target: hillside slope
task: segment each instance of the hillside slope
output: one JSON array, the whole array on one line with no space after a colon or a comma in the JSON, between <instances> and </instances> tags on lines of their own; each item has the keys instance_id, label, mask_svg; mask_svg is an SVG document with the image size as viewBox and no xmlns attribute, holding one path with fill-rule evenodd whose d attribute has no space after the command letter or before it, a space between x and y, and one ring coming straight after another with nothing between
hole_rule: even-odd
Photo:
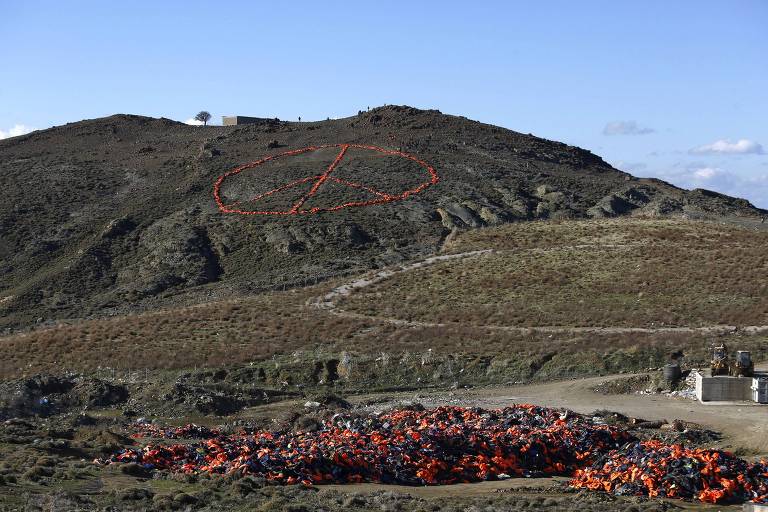
<instances>
[{"instance_id":1,"label":"hillside slope","mask_svg":"<svg viewBox=\"0 0 768 512\"><path fill-rule=\"evenodd\" d=\"M610 220L526 222L460 233L446 246L446 255L489 250L424 266L392 267L388 277L373 283L371 272L304 288L112 318L79 322L0 338L6 357L0 360L0 378L54 371L92 371L98 368L185 368L259 364L274 382L312 383L326 366L347 362L346 386L368 386L450 384L458 379L469 384L569 377L644 369L661 365L672 351L683 350L691 364L706 361L712 340L723 341L741 350L751 350L756 361L768 358L768 289L766 285L768 233L711 222L644 219L614 219ZM324 304L332 290L367 279L367 284Z\"/></svg>"},{"instance_id":2,"label":"hillside slope","mask_svg":"<svg viewBox=\"0 0 768 512\"><path fill-rule=\"evenodd\" d=\"M291 123L268 119L257 125L226 127L192 127L169 120L121 115L69 124L0 142L0 183L6 198L0 205L0 329L9 330L51 324L54 320L123 314L309 284L434 253L454 228L474 228L523 220L596 217L678 215L695 218L756 217L763 214L747 202L701 190L685 191L655 180L636 179L611 167L592 152L433 111L391 106L374 109L349 118L312 123ZM313 214L312 208L331 209L336 205L374 200L414 189L424 178L424 170L410 159L352 148L329 181L317 181L338 154L336 147L273 160L232 177L222 187L223 200L234 208L286 211L316 184L323 187L301 207L310 213L295 215L241 215L221 212L213 199L213 185L218 177L247 162L308 146L343 143L370 145L408 152L434 167L440 181L401 201Z\"/></svg>"}]
</instances>

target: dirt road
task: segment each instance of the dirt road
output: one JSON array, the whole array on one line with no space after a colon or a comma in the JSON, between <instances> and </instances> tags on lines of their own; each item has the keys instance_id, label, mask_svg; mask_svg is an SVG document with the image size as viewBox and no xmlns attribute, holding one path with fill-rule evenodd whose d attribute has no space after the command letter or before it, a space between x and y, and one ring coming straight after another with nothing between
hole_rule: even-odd
<instances>
[{"instance_id":1,"label":"dirt road","mask_svg":"<svg viewBox=\"0 0 768 512\"><path fill-rule=\"evenodd\" d=\"M549 407L566 408L588 415L598 409L605 409L648 420L664 419L669 420L678 419L697 423L722 433L724 438L710 447L738 450L747 458L757 458L768 455L768 406L747 403L733 404L703 404L689 399L668 397L661 395L606 395L593 391L599 384L612 379L626 378L628 374L540 384L463 390L431 392L388 395L385 400L381 395L367 395L349 398L354 402L368 402L371 410L382 410L394 405L416 401L427 407L446 405L475 406L487 408L498 408L517 403L531 403ZM352 492L393 491L423 498L433 497L474 496L507 492L561 495L568 478L534 478L446 486L418 487L390 486L378 484L332 485L322 487ZM741 510L740 506L710 505L669 500L684 510Z\"/></svg>"},{"instance_id":2,"label":"dirt road","mask_svg":"<svg viewBox=\"0 0 768 512\"><path fill-rule=\"evenodd\" d=\"M492 408L504 407L516 403L531 403L545 407L567 408L583 414L589 414L601 408L622 413L628 416L650 420L670 420L679 419L700 424L723 434L723 439L712 446L732 450L739 450L749 457L768 456L768 406L751 403L717 403L705 404L685 398L672 398L661 395L640 395L636 394L610 395L595 392L594 388L608 380L628 377L628 375L608 376L539 384L464 390L458 390L448 393L444 392L426 393L417 400L428 408L446 404ZM405 399L414 399L412 395Z\"/></svg>"}]
</instances>

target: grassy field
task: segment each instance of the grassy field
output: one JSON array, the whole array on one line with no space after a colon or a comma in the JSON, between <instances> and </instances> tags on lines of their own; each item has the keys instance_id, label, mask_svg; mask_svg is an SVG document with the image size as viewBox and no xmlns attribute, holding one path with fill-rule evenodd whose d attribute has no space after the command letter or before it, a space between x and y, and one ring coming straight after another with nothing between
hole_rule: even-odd
<instances>
[{"instance_id":1,"label":"grassy field","mask_svg":"<svg viewBox=\"0 0 768 512\"><path fill-rule=\"evenodd\" d=\"M463 325L494 326L638 327L736 325L768 325L768 234L724 225L666 220L621 220L550 223L511 224L498 228L466 232L451 242L448 250L456 252L493 248L496 252L479 257L448 262L400 274L354 294L339 305L352 312L424 322L457 322Z\"/></svg>"},{"instance_id":2,"label":"grassy field","mask_svg":"<svg viewBox=\"0 0 768 512\"><path fill-rule=\"evenodd\" d=\"M489 248L499 251L489 256L458 260L404 273L353 294L340 306L355 312L447 323L439 326L398 326L375 318L343 317L307 305L308 300L331 289L338 281L302 289L138 315L86 321L0 338L4 356L0 361L0 377L7 378L47 371L92 371L102 367L123 369L173 369L255 363L259 365L293 364L304 373L319 361L348 359L347 379L378 385L469 384L566 378L661 366L670 352L682 348L691 359L705 360L714 335L704 332L597 333L493 330L485 326L648 326L733 324L742 325L768 324L768 291L766 284L768 234L715 224L650 220L524 223L465 232L447 245L449 253ZM737 331L717 338L753 352L758 359L768 357L766 337Z\"/></svg>"}]
</instances>

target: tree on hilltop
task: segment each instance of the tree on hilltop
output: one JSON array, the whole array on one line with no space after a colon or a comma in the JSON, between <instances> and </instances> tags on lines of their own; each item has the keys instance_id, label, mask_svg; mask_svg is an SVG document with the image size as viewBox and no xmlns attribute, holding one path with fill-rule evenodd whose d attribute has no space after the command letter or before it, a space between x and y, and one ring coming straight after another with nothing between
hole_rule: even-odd
<instances>
[{"instance_id":1,"label":"tree on hilltop","mask_svg":"<svg viewBox=\"0 0 768 512\"><path fill-rule=\"evenodd\" d=\"M203 122L206 127L208 121L211 117L210 113L206 111L201 111L193 118L197 121Z\"/></svg>"}]
</instances>

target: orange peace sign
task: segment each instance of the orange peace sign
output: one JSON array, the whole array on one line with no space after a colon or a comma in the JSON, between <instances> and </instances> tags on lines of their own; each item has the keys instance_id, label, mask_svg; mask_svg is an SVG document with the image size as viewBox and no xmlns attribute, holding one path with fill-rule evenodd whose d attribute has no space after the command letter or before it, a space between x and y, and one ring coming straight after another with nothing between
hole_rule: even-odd
<instances>
[{"instance_id":1,"label":"orange peace sign","mask_svg":"<svg viewBox=\"0 0 768 512\"><path fill-rule=\"evenodd\" d=\"M214 198L221 212L245 215L297 215L336 211L346 208L377 205L402 200L421 192L431 185L437 184L440 178L432 166L412 155L399 151L390 150L370 145L348 144L331 144L328 145L311 146L274 155L240 166L219 177L214 184L213 191ZM221 189L223 183L231 177L274 160L317 151L325 148L341 148L333 161L322 173L304 177L252 197L248 202L256 203L270 196L311 182L312 186L308 192L298 197L287 210L245 210L238 207L243 201L237 201L227 204L223 201ZM332 176L332 174L344 159L350 147L407 159L416 163L423 171L425 180L414 187L397 193L382 192L373 187ZM374 194L375 199L360 201L349 201L322 207L303 207L307 201L318 194L323 184L328 182Z\"/></svg>"}]
</instances>

